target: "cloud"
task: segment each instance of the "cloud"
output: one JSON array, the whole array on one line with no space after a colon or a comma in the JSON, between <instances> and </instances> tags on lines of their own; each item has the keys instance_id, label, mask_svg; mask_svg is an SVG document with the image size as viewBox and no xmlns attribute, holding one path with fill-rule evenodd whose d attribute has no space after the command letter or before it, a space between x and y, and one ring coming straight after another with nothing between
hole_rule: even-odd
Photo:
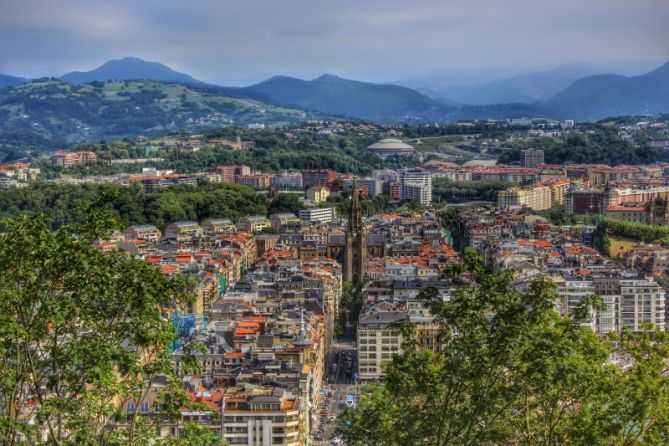
<instances>
[{"instance_id":1,"label":"cloud","mask_svg":"<svg viewBox=\"0 0 669 446\"><path fill-rule=\"evenodd\" d=\"M0 71L29 76L60 74L70 70L88 70L111 58L132 55L157 60L205 80L240 84L278 73L309 77L328 72L369 80L387 81L430 73L495 71L500 73L545 68L576 62L612 63L616 62L669 59L669 29L666 25L669 3L665 0L560 0L471 0L467 1L433 0L341 0L337 1L299 0L188 0L99 1L83 0L0 0Z\"/></svg>"}]
</instances>

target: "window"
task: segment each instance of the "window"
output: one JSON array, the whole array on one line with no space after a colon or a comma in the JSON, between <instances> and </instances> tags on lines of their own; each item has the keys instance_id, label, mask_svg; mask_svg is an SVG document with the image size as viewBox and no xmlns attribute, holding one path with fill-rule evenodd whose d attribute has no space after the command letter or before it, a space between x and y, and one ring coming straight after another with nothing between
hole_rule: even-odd
<instances>
[{"instance_id":1,"label":"window","mask_svg":"<svg viewBox=\"0 0 669 446\"><path fill-rule=\"evenodd\" d=\"M126 406L126 411L130 414L134 413L135 411L135 403L133 402L128 402Z\"/></svg>"},{"instance_id":2,"label":"window","mask_svg":"<svg viewBox=\"0 0 669 446\"><path fill-rule=\"evenodd\" d=\"M147 402L143 402L140 409L141 413L148 413L149 405L149 403Z\"/></svg>"}]
</instances>

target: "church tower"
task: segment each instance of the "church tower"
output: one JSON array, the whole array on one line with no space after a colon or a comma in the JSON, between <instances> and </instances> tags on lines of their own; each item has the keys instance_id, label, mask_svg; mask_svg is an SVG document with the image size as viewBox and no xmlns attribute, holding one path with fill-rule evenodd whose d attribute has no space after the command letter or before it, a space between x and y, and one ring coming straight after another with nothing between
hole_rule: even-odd
<instances>
[{"instance_id":1,"label":"church tower","mask_svg":"<svg viewBox=\"0 0 669 446\"><path fill-rule=\"evenodd\" d=\"M343 271L344 273L344 280L350 282L354 285L358 285L362 283L365 274L365 270L367 253L367 238L360 205L359 192L356 184L354 181L352 191L350 211L348 217L348 225L345 238L345 246Z\"/></svg>"}]
</instances>

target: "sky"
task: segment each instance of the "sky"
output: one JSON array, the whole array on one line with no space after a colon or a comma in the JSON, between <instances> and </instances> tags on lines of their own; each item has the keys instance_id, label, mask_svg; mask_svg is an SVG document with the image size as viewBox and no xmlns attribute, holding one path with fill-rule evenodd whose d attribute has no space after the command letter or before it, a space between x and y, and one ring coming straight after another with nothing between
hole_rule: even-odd
<instances>
[{"instance_id":1,"label":"sky","mask_svg":"<svg viewBox=\"0 0 669 446\"><path fill-rule=\"evenodd\" d=\"M365 81L388 82L399 80L439 78L457 83L581 63L599 64L603 67L644 67L669 61L669 0L260 0L0 0L0 73L32 77L61 75L74 70L88 71L110 59L132 56L160 62L205 81L226 85L245 85L279 74L311 79L325 72Z\"/></svg>"}]
</instances>

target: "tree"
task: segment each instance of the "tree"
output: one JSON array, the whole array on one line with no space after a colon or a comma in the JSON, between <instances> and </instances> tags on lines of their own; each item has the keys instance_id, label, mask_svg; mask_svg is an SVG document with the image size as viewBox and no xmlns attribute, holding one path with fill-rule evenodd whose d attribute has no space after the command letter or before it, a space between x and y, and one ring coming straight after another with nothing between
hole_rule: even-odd
<instances>
[{"instance_id":1,"label":"tree","mask_svg":"<svg viewBox=\"0 0 669 446\"><path fill-rule=\"evenodd\" d=\"M107 424L117 411L113 398L141 398L148 390L148 384L158 375L172 375L167 347L176 335L166 313L184 303L187 297L182 291L184 285L180 279L168 279L147 262L137 260L120 251L102 252L94 249L93 242L106 234L116 223L114 219L92 210L102 208L98 202L89 207L86 220L76 225L65 225L53 233L50 219L43 214L22 217L6 223L8 230L0 247L0 347L0 437L4 445L25 444L75 445L123 444L127 445L146 444L155 428L144 426L135 413L127 430L122 433L107 432ZM166 404L164 413L168 416L181 408L176 403L170 412ZM183 396L183 388L173 384L174 394Z\"/></svg>"},{"instance_id":2,"label":"tree","mask_svg":"<svg viewBox=\"0 0 669 446\"><path fill-rule=\"evenodd\" d=\"M442 324L440 335L441 349L437 352L404 345L404 351L386 366L386 380L382 386L365 390L357 409L345 413L340 428L348 445L434 445L522 444L533 445L584 444L665 444L669 431L669 383L666 373L669 345L666 332L651 330L638 335L626 332L616 339L601 338L579 324L591 318L591 308L601 308L601 300L595 297L585 298L571 317L562 317L554 310L557 296L554 284L546 279L537 279L525 293L518 292L511 271L486 275L476 253L466 248L462 264L449 267L446 275L458 286L451 301L440 301L430 289L422 290L419 297L429 302L433 313ZM611 358L629 359L629 367L622 369Z\"/></svg>"},{"instance_id":3,"label":"tree","mask_svg":"<svg viewBox=\"0 0 669 446\"><path fill-rule=\"evenodd\" d=\"M283 213L289 212L296 214L301 210L305 208L304 204L301 200L299 195L295 194L280 193L279 195L270 202L268 209L268 214Z\"/></svg>"}]
</instances>

